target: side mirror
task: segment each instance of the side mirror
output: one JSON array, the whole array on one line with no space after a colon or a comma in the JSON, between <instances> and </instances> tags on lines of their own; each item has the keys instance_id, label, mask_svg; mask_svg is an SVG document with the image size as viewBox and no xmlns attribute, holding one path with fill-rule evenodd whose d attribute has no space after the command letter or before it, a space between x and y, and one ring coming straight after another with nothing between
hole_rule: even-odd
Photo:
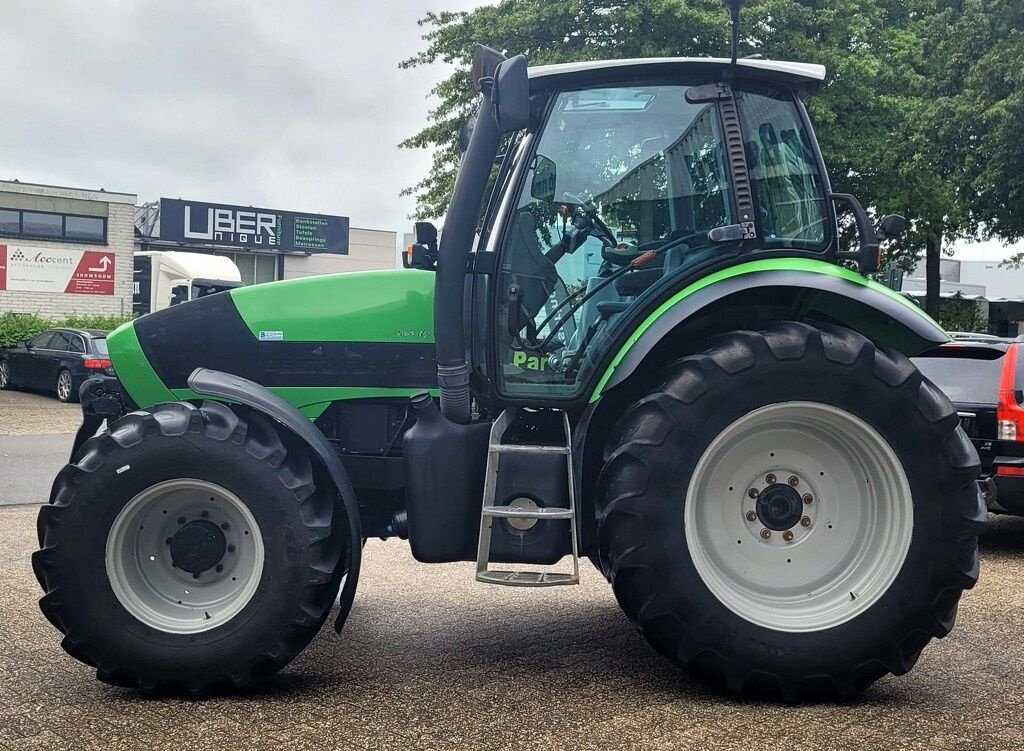
<instances>
[{"instance_id":1,"label":"side mirror","mask_svg":"<svg viewBox=\"0 0 1024 751\"><path fill-rule=\"evenodd\" d=\"M521 54L500 63L495 72L491 93L491 100L494 106L494 117L501 132L513 132L528 127L530 120L529 82L527 72L527 58Z\"/></svg>"},{"instance_id":2,"label":"side mirror","mask_svg":"<svg viewBox=\"0 0 1024 751\"><path fill-rule=\"evenodd\" d=\"M857 260L859 271L864 274L877 271L880 264L880 243L879 238L866 212L856 197L849 194L833 193L830 197L835 201L846 204L851 210L854 215L858 232L859 250L854 253L840 253L836 255L841 258L853 258Z\"/></svg>"},{"instance_id":3,"label":"side mirror","mask_svg":"<svg viewBox=\"0 0 1024 751\"><path fill-rule=\"evenodd\" d=\"M531 197L543 202L551 203L555 201L556 192L557 170L556 164L549 158L538 154L536 158L531 186Z\"/></svg>"},{"instance_id":4,"label":"side mirror","mask_svg":"<svg viewBox=\"0 0 1024 751\"><path fill-rule=\"evenodd\" d=\"M438 230L431 222L416 222L414 225L415 243L408 246L401 256L404 268L413 268L425 270L435 270L437 265L438 239Z\"/></svg>"},{"instance_id":5,"label":"side mirror","mask_svg":"<svg viewBox=\"0 0 1024 751\"><path fill-rule=\"evenodd\" d=\"M30 340L22 340L18 342L18 346L25 349L31 349L31 345L29 341Z\"/></svg>"},{"instance_id":6,"label":"side mirror","mask_svg":"<svg viewBox=\"0 0 1024 751\"><path fill-rule=\"evenodd\" d=\"M881 240L891 239L897 237L903 233L906 228L907 222L904 216L894 214L890 214L883 217L880 222L877 233Z\"/></svg>"}]
</instances>

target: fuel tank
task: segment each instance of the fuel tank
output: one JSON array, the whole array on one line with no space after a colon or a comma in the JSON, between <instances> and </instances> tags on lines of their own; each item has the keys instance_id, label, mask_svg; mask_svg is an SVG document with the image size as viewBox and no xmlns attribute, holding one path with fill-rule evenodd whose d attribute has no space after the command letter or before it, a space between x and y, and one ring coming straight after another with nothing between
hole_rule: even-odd
<instances>
[{"instance_id":1,"label":"fuel tank","mask_svg":"<svg viewBox=\"0 0 1024 751\"><path fill-rule=\"evenodd\" d=\"M199 366L241 375L271 388L314 418L331 402L341 399L408 395L437 386L433 326L433 272L414 270L386 270L318 276L243 287L197 299L144 316L115 330L107 339L114 368L126 392L140 408L160 402L192 398L186 379Z\"/></svg>"}]
</instances>

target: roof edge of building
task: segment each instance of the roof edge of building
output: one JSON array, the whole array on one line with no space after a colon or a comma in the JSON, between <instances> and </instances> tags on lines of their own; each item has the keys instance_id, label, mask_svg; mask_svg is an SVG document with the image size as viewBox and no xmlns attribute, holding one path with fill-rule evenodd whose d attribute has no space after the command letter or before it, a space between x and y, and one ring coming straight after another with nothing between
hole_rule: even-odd
<instances>
[{"instance_id":1,"label":"roof edge of building","mask_svg":"<svg viewBox=\"0 0 1024 751\"><path fill-rule=\"evenodd\" d=\"M137 201L137 194L113 191L108 191L104 189L93 189L25 182L17 180L0 180L0 191L59 198L63 198L135 205Z\"/></svg>"}]
</instances>

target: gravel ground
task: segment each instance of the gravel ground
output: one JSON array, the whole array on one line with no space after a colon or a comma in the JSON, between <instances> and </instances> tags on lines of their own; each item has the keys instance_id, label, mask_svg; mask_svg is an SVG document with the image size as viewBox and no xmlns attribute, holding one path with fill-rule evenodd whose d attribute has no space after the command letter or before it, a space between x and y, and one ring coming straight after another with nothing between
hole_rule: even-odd
<instances>
[{"instance_id":1,"label":"gravel ground","mask_svg":"<svg viewBox=\"0 0 1024 751\"><path fill-rule=\"evenodd\" d=\"M63 404L53 396L29 392L8 390L0 392L0 435L31 435L74 433L82 422L80 405L73 403Z\"/></svg>"},{"instance_id":2,"label":"gravel ground","mask_svg":"<svg viewBox=\"0 0 1024 751\"><path fill-rule=\"evenodd\" d=\"M35 547L35 507L0 509L0 615L0 749L263 749L267 748L538 749L830 749L1024 749L1024 587L1024 519L998 519L985 540L982 580L963 600L957 629L946 639L930 646L909 676L881 680L854 704L790 707L729 699L695 684L649 650L620 613L605 582L587 566L582 587L524 590L474 584L471 564L426 566L413 562L405 543L372 541L366 547L364 574L351 619L340 637L327 627L301 656L258 693L202 701L152 699L97 683L90 670L61 652L58 635L35 607L39 593L28 558Z\"/></svg>"}]
</instances>

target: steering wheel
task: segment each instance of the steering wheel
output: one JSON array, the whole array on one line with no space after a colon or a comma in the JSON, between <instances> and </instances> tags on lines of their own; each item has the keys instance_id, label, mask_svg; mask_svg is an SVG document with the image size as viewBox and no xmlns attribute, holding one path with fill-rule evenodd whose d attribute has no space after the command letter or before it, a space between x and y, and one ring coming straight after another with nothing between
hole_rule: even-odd
<instances>
[{"instance_id":1,"label":"steering wheel","mask_svg":"<svg viewBox=\"0 0 1024 751\"><path fill-rule=\"evenodd\" d=\"M572 193L566 192L563 195L567 202L576 205L576 211L582 214L598 232L597 233L598 237L614 248L617 244L617 239L614 233L608 225L603 221L596 208L593 204Z\"/></svg>"}]
</instances>

